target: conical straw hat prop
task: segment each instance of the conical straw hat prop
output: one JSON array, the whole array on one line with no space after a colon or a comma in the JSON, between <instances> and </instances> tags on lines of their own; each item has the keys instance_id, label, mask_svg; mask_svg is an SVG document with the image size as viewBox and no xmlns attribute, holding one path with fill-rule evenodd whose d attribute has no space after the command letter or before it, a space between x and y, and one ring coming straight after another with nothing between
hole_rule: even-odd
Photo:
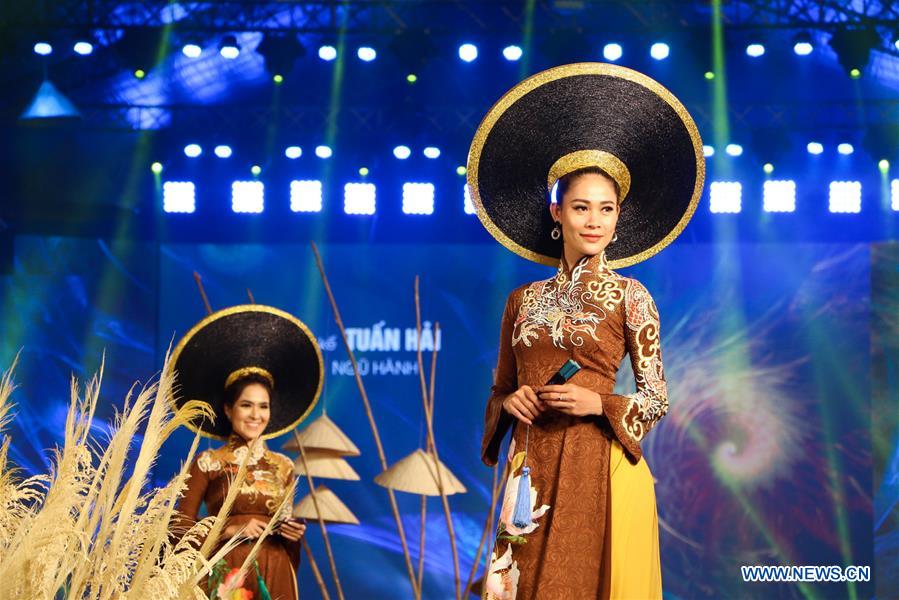
<instances>
[{"instance_id":1,"label":"conical straw hat prop","mask_svg":"<svg viewBox=\"0 0 899 600\"><path fill-rule=\"evenodd\" d=\"M321 516L324 521L329 523L358 525L360 523L358 519L346 505L329 489L323 485L318 485L315 490L317 503L321 512ZM305 497L294 507L292 517L317 520L319 515L315 509L315 504L310 493Z\"/></svg>"},{"instance_id":2,"label":"conical straw hat prop","mask_svg":"<svg viewBox=\"0 0 899 600\"><path fill-rule=\"evenodd\" d=\"M306 465L311 476L321 478L336 479L357 481L361 478L356 471L338 454L329 451L313 450L306 450ZM297 458L294 462L294 472L298 475L306 475L303 460Z\"/></svg>"},{"instance_id":3,"label":"conical straw hat prop","mask_svg":"<svg viewBox=\"0 0 899 600\"><path fill-rule=\"evenodd\" d=\"M326 415L324 413L302 430L297 432L298 440L293 438L283 445L282 449L286 451L299 452L298 442L308 451L327 450L342 456L357 456L361 454L358 448L344 432Z\"/></svg>"},{"instance_id":4,"label":"conical straw hat prop","mask_svg":"<svg viewBox=\"0 0 899 600\"><path fill-rule=\"evenodd\" d=\"M436 463L433 457L427 454L421 449L417 449L413 453L402 459L385 471L375 477L375 482L383 487L404 492L429 496L441 496L438 482L436 464L439 464L441 478L446 495L467 492L466 488L442 462Z\"/></svg>"}]
</instances>

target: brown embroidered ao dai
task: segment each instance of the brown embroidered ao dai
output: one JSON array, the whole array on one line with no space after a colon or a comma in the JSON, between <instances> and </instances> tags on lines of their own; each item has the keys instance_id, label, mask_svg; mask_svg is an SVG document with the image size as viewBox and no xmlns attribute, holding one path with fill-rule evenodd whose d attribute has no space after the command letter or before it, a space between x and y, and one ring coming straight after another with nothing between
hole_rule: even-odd
<instances>
[{"instance_id":1,"label":"brown embroidered ao dai","mask_svg":"<svg viewBox=\"0 0 899 600\"><path fill-rule=\"evenodd\" d=\"M264 521L281 516L289 516L290 504L286 515L274 515L285 494L292 493L294 477L293 463L286 455L270 451L262 441L249 457L246 478L232 507L226 526L233 524L243 525L254 517ZM201 504L205 502L208 514L214 515L219 511L242 461L250 450L246 442L239 436L232 434L225 445L219 448L202 452L192 464L187 488L179 506L179 511L186 525L197 520ZM273 600L296 600L298 596L296 574L301 544L289 541L275 533L265 539L256 558L259 572ZM240 567L252 548L254 540L240 544L225 557L228 570ZM247 573L243 587L252 592L254 598L260 598L255 569L251 568Z\"/></svg>"},{"instance_id":2,"label":"brown embroidered ao dai","mask_svg":"<svg viewBox=\"0 0 899 600\"><path fill-rule=\"evenodd\" d=\"M530 429L516 422L509 456L512 470L506 485L495 552L484 584L485 599L544 599L599 598L603 593L603 557L609 499L609 465L611 445L616 438L633 464L641 458L640 440L667 411L668 404L660 349L658 311L649 293L639 281L618 275L608 267L604 254L581 259L569 273L563 263L555 277L518 288L510 295L503 315L496 381L487 404L482 458L489 466L497 463L500 443L514 419L501 408L503 399L524 384L536 388L544 385L568 359L574 359L583 367L570 381L602 395L604 415L600 417L573 417L551 409L544 410ZM511 517L519 485L526 433L531 481L532 524L520 530L513 524ZM638 391L627 396L612 394L617 370L626 353L630 355Z\"/></svg>"}]
</instances>

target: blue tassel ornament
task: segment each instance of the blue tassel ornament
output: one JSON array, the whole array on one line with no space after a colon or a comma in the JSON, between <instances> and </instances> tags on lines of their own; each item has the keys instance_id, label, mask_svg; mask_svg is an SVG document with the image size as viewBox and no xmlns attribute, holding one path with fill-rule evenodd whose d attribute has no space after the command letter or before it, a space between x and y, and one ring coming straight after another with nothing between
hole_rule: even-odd
<instances>
[{"instance_id":1,"label":"blue tassel ornament","mask_svg":"<svg viewBox=\"0 0 899 600\"><path fill-rule=\"evenodd\" d=\"M532 521L531 503L530 468L525 465L522 470L522 474L520 479L516 501L512 517L512 522L515 527L522 529L528 527Z\"/></svg>"}]
</instances>

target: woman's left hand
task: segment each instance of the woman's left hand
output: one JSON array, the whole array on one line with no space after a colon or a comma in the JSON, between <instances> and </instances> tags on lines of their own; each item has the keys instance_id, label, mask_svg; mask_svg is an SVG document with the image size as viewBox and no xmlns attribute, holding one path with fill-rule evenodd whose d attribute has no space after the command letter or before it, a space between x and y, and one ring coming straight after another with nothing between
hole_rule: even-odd
<instances>
[{"instance_id":1,"label":"woman's left hand","mask_svg":"<svg viewBox=\"0 0 899 600\"><path fill-rule=\"evenodd\" d=\"M603 415L602 397L591 390L571 383L566 383L559 385L548 385L541 388L538 395L548 406L563 413L574 416Z\"/></svg>"},{"instance_id":2,"label":"woman's left hand","mask_svg":"<svg viewBox=\"0 0 899 600\"><path fill-rule=\"evenodd\" d=\"M298 542L304 534L306 529L306 524L301 521L295 520L285 520L280 526L278 531L279 535L292 542Z\"/></svg>"}]
</instances>

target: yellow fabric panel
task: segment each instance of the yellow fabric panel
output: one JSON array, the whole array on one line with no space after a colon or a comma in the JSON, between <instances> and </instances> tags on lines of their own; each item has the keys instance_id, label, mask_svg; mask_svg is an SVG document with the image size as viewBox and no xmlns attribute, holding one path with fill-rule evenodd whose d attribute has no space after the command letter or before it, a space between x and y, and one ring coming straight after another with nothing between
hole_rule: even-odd
<instances>
[{"instance_id":1,"label":"yellow fabric panel","mask_svg":"<svg viewBox=\"0 0 899 600\"><path fill-rule=\"evenodd\" d=\"M662 587L657 513L653 477L643 458L635 465L628 461L619 442L614 439L610 453L610 508L607 512L607 523L603 562L603 589L602 598L613 600L649 600L662 598Z\"/></svg>"}]
</instances>

